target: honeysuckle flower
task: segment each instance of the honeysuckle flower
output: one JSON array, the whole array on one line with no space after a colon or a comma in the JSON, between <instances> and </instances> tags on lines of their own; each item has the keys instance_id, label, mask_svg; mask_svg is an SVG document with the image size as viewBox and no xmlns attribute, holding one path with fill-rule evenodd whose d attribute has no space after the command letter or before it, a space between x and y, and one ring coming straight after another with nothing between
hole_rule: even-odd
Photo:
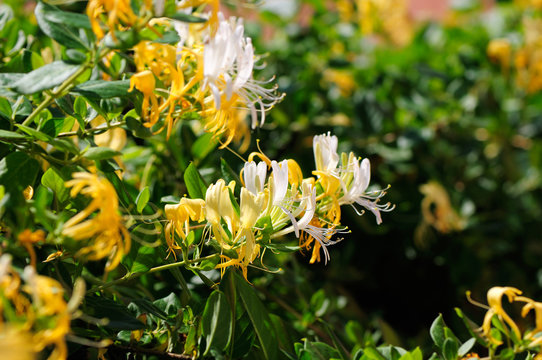
<instances>
[{"instance_id":1,"label":"honeysuckle flower","mask_svg":"<svg viewBox=\"0 0 542 360\"><path fill-rule=\"evenodd\" d=\"M353 204L357 204L372 212L375 216L378 225L382 223L380 211L388 212L395 208L390 203L382 204L378 204L379 199L386 194L385 190L367 191L370 180L370 163L368 159L364 159L360 162L351 152L347 161L346 154L343 154L343 167L345 162L347 162L346 169L341 173L340 182L342 188L343 194L338 200L338 205Z\"/></svg>"},{"instance_id":2,"label":"honeysuckle flower","mask_svg":"<svg viewBox=\"0 0 542 360\"><path fill-rule=\"evenodd\" d=\"M424 197L421 203L422 213L425 222L431 225L441 233L447 233L454 231L462 230L465 226L465 219L461 218L452 207L448 194L444 188L437 181L431 181L426 184L420 186L420 190Z\"/></svg>"},{"instance_id":3,"label":"honeysuckle flower","mask_svg":"<svg viewBox=\"0 0 542 360\"><path fill-rule=\"evenodd\" d=\"M224 180L220 179L215 184L211 184L207 190L205 201L205 217L209 224L210 224L211 230L216 240L223 246L228 246L224 241L231 243L230 238L221 226L221 219L224 219L229 229L231 234L235 233L239 225L239 217L235 211L231 202L230 193L235 188L235 182L231 182L226 186Z\"/></svg>"},{"instance_id":4,"label":"honeysuckle flower","mask_svg":"<svg viewBox=\"0 0 542 360\"><path fill-rule=\"evenodd\" d=\"M73 179L66 182L65 187L71 187L70 196L74 197L80 193L92 199L88 206L65 223L62 231L63 235L78 241L84 241L86 245L79 249L76 255L92 260L97 260L107 257L106 271L110 271L117 266L123 255L129 251L131 242L130 236L123 223L122 218L118 211L118 199L116 191L109 181L95 174L82 172L72 174ZM97 211L95 216L91 217Z\"/></svg>"},{"instance_id":5,"label":"honeysuckle flower","mask_svg":"<svg viewBox=\"0 0 542 360\"><path fill-rule=\"evenodd\" d=\"M524 337L532 340L529 346L536 346L542 344L542 337L536 335L542 331L542 303L538 302L526 297L521 296L517 296L514 300L527 303L523 307L521 313L522 317L526 317L528 313L532 310L535 316L535 328L527 333L526 333ZM542 353L542 348L540 353L538 354Z\"/></svg>"},{"instance_id":6,"label":"honeysuckle flower","mask_svg":"<svg viewBox=\"0 0 542 360\"><path fill-rule=\"evenodd\" d=\"M176 67L177 57L177 50L175 46L167 44L163 44L149 41L142 41L133 47L134 53L134 61L138 72L149 70L168 87L171 83L171 77L172 73L171 69Z\"/></svg>"},{"instance_id":7,"label":"honeysuckle flower","mask_svg":"<svg viewBox=\"0 0 542 360\"><path fill-rule=\"evenodd\" d=\"M253 78L254 61L255 57L251 39L244 36L244 27L241 20L233 17L226 21L220 12L218 16L219 21L217 30L205 43L203 51L203 80L202 89L209 89L211 96L203 101L206 109L202 114L206 117L206 130L220 134L226 133L228 143L232 138L230 122L235 121L235 113L241 109L247 109L250 113L252 129L265 122L265 112L281 99L283 95L276 95L276 87L268 88L264 86L270 81L258 81Z\"/></svg>"},{"instance_id":8,"label":"honeysuckle flower","mask_svg":"<svg viewBox=\"0 0 542 360\"><path fill-rule=\"evenodd\" d=\"M482 329L483 333L492 344L499 345L503 342L494 338L491 334L491 321L494 316L496 316L507 325L508 325L518 339L521 339L521 332L516 324L503 308L502 301L503 296L507 296L510 303L514 302L516 299L522 292L516 288L510 287L493 287L487 292L487 297L489 308L484 318Z\"/></svg>"},{"instance_id":9,"label":"honeysuckle flower","mask_svg":"<svg viewBox=\"0 0 542 360\"><path fill-rule=\"evenodd\" d=\"M335 173L337 168L338 163L340 158L337 152L338 142L338 138L334 135L329 132L326 134L318 135L314 136L313 141L313 149L316 167L316 170L322 172L331 172Z\"/></svg>"},{"instance_id":10,"label":"honeysuckle flower","mask_svg":"<svg viewBox=\"0 0 542 360\"><path fill-rule=\"evenodd\" d=\"M267 164L264 162L260 162L257 164L252 161L245 163L242 173L242 177L244 181L244 186L251 192L256 195L263 190L266 182L267 168Z\"/></svg>"},{"instance_id":11,"label":"honeysuckle flower","mask_svg":"<svg viewBox=\"0 0 542 360\"><path fill-rule=\"evenodd\" d=\"M101 26L102 21L106 23L113 38L115 38L114 31L122 27L135 25L140 18L133 12L130 0L90 0L87 6L86 12L90 20L93 32L95 33L97 38L100 39L104 37L105 33ZM152 0L144 0L143 3L144 7L148 10L152 10Z\"/></svg>"},{"instance_id":12,"label":"honeysuckle flower","mask_svg":"<svg viewBox=\"0 0 542 360\"><path fill-rule=\"evenodd\" d=\"M52 346L52 351L49 355L48 360L65 360L67 356L67 347L65 341L65 336L70 330L70 315L67 304L63 296L63 287L55 280L45 276L37 275L34 268L30 266L25 267L23 275L24 285L18 273L11 267L11 257L5 254L0 257L0 296L3 300L0 306L0 353L4 357L9 355L8 349L3 349L10 344L13 345L24 339L28 340L21 354L34 359L36 355L46 348ZM9 318L9 323L4 323L6 306L11 307Z\"/></svg>"},{"instance_id":13,"label":"honeysuckle flower","mask_svg":"<svg viewBox=\"0 0 542 360\"><path fill-rule=\"evenodd\" d=\"M165 237L170 252L176 257L174 250L182 248L176 243L174 236L175 231L184 241L189 231L189 221L203 222L205 219L204 211L205 203L204 199L191 199L183 197L177 205L165 205L165 214L168 222L165 228Z\"/></svg>"},{"instance_id":14,"label":"honeysuckle flower","mask_svg":"<svg viewBox=\"0 0 542 360\"><path fill-rule=\"evenodd\" d=\"M156 85L155 77L150 70L145 70L135 74L130 79L130 86L129 91L131 91L135 88L140 91L143 95L142 112L142 116L145 121L144 125L149 128L156 124L159 118L160 114L158 100L154 92Z\"/></svg>"},{"instance_id":15,"label":"honeysuckle flower","mask_svg":"<svg viewBox=\"0 0 542 360\"><path fill-rule=\"evenodd\" d=\"M42 230L37 230L33 232L29 229L25 229L18 235L18 239L20 243L24 246L29 253L30 257L30 263L34 268L36 265L36 254L33 248L33 245L39 242L44 242L46 233Z\"/></svg>"},{"instance_id":16,"label":"honeysuckle flower","mask_svg":"<svg viewBox=\"0 0 542 360\"><path fill-rule=\"evenodd\" d=\"M259 245L257 245L253 229L265 205L266 197L264 193L255 194L243 187L241 190L240 217L240 227L235 237L234 242L237 243L244 239L244 243L241 248L243 249L239 254L239 261L245 278L246 278L248 264L252 262L257 256L259 252Z\"/></svg>"},{"instance_id":17,"label":"honeysuckle flower","mask_svg":"<svg viewBox=\"0 0 542 360\"><path fill-rule=\"evenodd\" d=\"M272 191L272 205L280 205L286 195L288 189L289 181L289 160L284 160L278 164L274 159L271 163L273 184Z\"/></svg>"},{"instance_id":18,"label":"honeysuckle flower","mask_svg":"<svg viewBox=\"0 0 542 360\"><path fill-rule=\"evenodd\" d=\"M28 330L23 329L19 329L9 324L2 324L0 327L0 354L2 354L2 358L8 360L36 360L36 355L32 348L29 344L32 344L32 337Z\"/></svg>"},{"instance_id":19,"label":"honeysuckle flower","mask_svg":"<svg viewBox=\"0 0 542 360\"><path fill-rule=\"evenodd\" d=\"M34 329L32 346L36 352L40 352L46 347L50 345L55 345L54 349L48 360L59 359L66 359L67 355L67 348L65 340L65 336L70 330L70 316L66 302L63 296L64 291L61 285L55 280L45 276L37 275L33 267L26 267L23 274L26 284L24 288L27 293L31 296L36 318L54 318L54 323L44 328L38 323L34 324Z\"/></svg>"},{"instance_id":20,"label":"honeysuckle flower","mask_svg":"<svg viewBox=\"0 0 542 360\"><path fill-rule=\"evenodd\" d=\"M511 61L511 56L512 50L511 45L509 40L505 39L494 39L489 42L487 49L487 54L490 60L501 65L503 70L508 69Z\"/></svg>"},{"instance_id":21,"label":"honeysuckle flower","mask_svg":"<svg viewBox=\"0 0 542 360\"><path fill-rule=\"evenodd\" d=\"M370 163L368 159L359 160L352 152L347 156L345 152L339 157L337 150L338 141L337 137L329 133L313 137L313 149L315 158L316 170L312 172L317 176L324 193L317 198L325 200L320 209L332 223L336 225L340 222L341 212L340 206L357 204L372 212L376 216L377 225L382 222L380 211L392 211L394 207L390 203L384 204L378 204L379 199L385 195L385 190L367 191L370 180ZM339 158L342 162L339 168Z\"/></svg>"}]
</instances>

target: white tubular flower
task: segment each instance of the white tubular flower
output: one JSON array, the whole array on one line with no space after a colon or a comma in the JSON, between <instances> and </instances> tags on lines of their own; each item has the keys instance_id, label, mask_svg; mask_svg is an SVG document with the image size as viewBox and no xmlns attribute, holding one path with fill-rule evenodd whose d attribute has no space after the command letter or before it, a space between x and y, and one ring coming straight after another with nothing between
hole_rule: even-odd
<instances>
[{"instance_id":1,"label":"white tubular flower","mask_svg":"<svg viewBox=\"0 0 542 360\"><path fill-rule=\"evenodd\" d=\"M339 161L339 156L337 152L338 140L337 136L331 135L329 131L327 134L318 135L313 137L313 148L316 166L317 171L328 172L335 172L337 165Z\"/></svg>"},{"instance_id":2,"label":"white tubular flower","mask_svg":"<svg viewBox=\"0 0 542 360\"><path fill-rule=\"evenodd\" d=\"M300 235L299 231L305 229L314 216L316 208L316 190L312 185L304 181L302 184L302 197L299 206L291 210L281 206L281 208L289 217L292 224L289 226L279 231L272 235L272 238L274 238L294 232L298 239ZM303 216L298 220L295 218L304 212Z\"/></svg>"},{"instance_id":3,"label":"white tubular flower","mask_svg":"<svg viewBox=\"0 0 542 360\"><path fill-rule=\"evenodd\" d=\"M288 160L284 160L278 164L274 159L271 163L273 177L272 200L272 205L278 205L282 202L286 195L288 189L289 179Z\"/></svg>"},{"instance_id":4,"label":"white tubular flower","mask_svg":"<svg viewBox=\"0 0 542 360\"><path fill-rule=\"evenodd\" d=\"M243 173L243 178L246 188L255 195L262 191L264 189L267 172L267 164L264 162L259 162L257 165L255 162L251 161L244 164Z\"/></svg>"},{"instance_id":5,"label":"white tubular flower","mask_svg":"<svg viewBox=\"0 0 542 360\"><path fill-rule=\"evenodd\" d=\"M208 40L204 47L203 54L203 67L204 80L202 88L208 87L213 95L214 105L217 110L221 110L225 107L230 107L245 108L250 111L252 128L263 124L265 120L265 112L283 97L276 95L276 87L269 88L263 87L271 81L258 81L253 78L254 63L255 59L254 49L250 38L244 36L244 27L241 19L231 17L229 21L224 19L223 13L218 13L219 23L215 35Z\"/></svg>"},{"instance_id":6,"label":"white tubular flower","mask_svg":"<svg viewBox=\"0 0 542 360\"><path fill-rule=\"evenodd\" d=\"M351 204L355 203L372 212L376 218L377 224L381 224L382 220L380 212L388 212L395 208L389 203L378 205L378 200L386 194L385 189L369 192L367 190L370 180L370 163L368 159L363 159L360 164L358 159L351 153L348 158L348 163L345 169L341 174L341 186L343 191L343 195L339 200L339 205ZM343 159L346 159L345 153Z\"/></svg>"}]
</instances>

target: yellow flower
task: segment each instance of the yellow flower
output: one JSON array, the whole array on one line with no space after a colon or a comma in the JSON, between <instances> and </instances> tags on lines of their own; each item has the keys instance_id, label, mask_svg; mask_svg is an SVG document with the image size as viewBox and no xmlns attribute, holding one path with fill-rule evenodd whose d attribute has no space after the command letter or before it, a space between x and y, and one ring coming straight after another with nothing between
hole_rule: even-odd
<instances>
[{"instance_id":1,"label":"yellow flower","mask_svg":"<svg viewBox=\"0 0 542 360\"><path fill-rule=\"evenodd\" d=\"M129 91L131 91L135 88L140 91L143 95L142 112L142 116L145 121L144 125L149 128L158 122L160 114L159 106L157 97L154 93L156 82L153 73L149 70L145 70L135 74L131 78Z\"/></svg>"},{"instance_id":2,"label":"yellow flower","mask_svg":"<svg viewBox=\"0 0 542 360\"><path fill-rule=\"evenodd\" d=\"M55 280L45 276L37 275L33 267L26 267L23 276L25 282L24 286L18 274L11 266L11 256L3 255L0 259L0 295L4 299L0 306L0 352L2 359L6 358L15 360L33 358L47 347L54 346L47 360L63 360L67 358L67 347L65 341L65 336L70 330L70 316L67 304L63 296L64 292L62 286ZM4 323L6 306L12 307L14 311L9 317L10 323ZM23 341L27 342L19 349L13 347Z\"/></svg>"},{"instance_id":3,"label":"yellow flower","mask_svg":"<svg viewBox=\"0 0 542 360\"><path fill-rule=\"evenodd\" d=\"M400 46L408 45L413 36L413 26L408 11L408 0L356 0L358 9L359 19L361 26L362 33L368 35L378 33L382 35L394 44Z\"/></svg>"},{"instance_id":4,"label":"yellow flower","mask_svg":"<svg viewBox=\"0 0 542 360\"><path fill-rule=\"evenodd\" d=\"M502 321L509 326L518 339L521 339L521 334L519 328L511 318L504 310L502 306L502 297L506 295L510 303L516 301L518 296L523 292L513 287L493 287L488 291L487 296L488 304L490 308L485 315L482 327L483 333L491 343L498 345L502 344L502 341L495 339L491 334L491 320L495 315Z\"/></svg>"},{"instance_id":5,"label":"yellow flower","mask_svg":"<svg viewBox=\"0 0 542 360\"><path fill-rule=\"evenodd\" d=\"M30 263L35 269L36 263L36 255L34 250L33 245L39 242L43 242L45 239L45 232L42 230L38 230L34 232L28 229L26 229L18 235L18 239L21 244L26 248L29 253L30 257Z\"/></svg>"},{"instance_id":6,"label":"yellow flower","mask_svg":"<svg viewBox=\"0 0 542 360\"><path fill-rule=\"evenodd\" d=\"M201 199L191 199L183 197L177 205L165 205L165 214L167 219L169 220L165 228L165 237L170 252L176 257L174 250L182 248L176 243L174 236L175 231L184 241L189 231L189 220L200 222L205 221L204 211L205 201Z\"/></svg>"},{"instance_id":7,"label":"yellow flower","mask_svg":"<svg viewBox=\"0 0 542 360\"><path fill-rule=\"evenodd\" d=\"M171 45L152 42L150 41L142 41L133 47L134 53L134 59L138 73L149 69L155 76L163 82L165 86L169 86L171 83L171 69L176 66L177 49Z\"/></svg>"},{"instance_id":8,"label":"yellow flower","mask_svg":"<svg viewBox=\"0 0 542 360\"><path fill-rule=\"evenodd\" d=\"M46 326L42 325L41 322L34 324L33 331L32 341L35 351L39 352L49 345L54 345L55 347L48 360L61 359L66 359L67 355L67 347L64 339L66 335L70 330L70 315L68 311L67 304L63 296L64 291L61 285L55 280L45 276L37 275L32 267L26 267L24 273L26 285L22 289L31 296L36 318L54 318L54 323Z\"/></svg>"},{"instance_id":9,"label":"yellow flower","mask_svg":"<svg viewBox=\"0 0 542 360\"><path fill-rule=\"evenodd\" d=\"M435 181L431 181L426 184L420 186L420 190L424 197L421 203L421 205L424 222L431 225L441 233L445 234L454 231L462 230L465 226L465 220L458 215L456 211L452 207L449 197L445 189L440 184Z\"/></svg>"},{"instance_id":10,"label":"yellow flower","mask_svg":"<svg viewBox=\"0 0 542 360\"><path fill-rule=\"evenodd\" d=\"M511 46L510 42L506 39L492 39L488 45L487 50L487 54L491 61L500 64L503 70L508 69L511 59Z\"/></svg>"},{"instance_id":11,"label":"yellow flower","mask_svg":"<svg viewBox=\"0 0 542 360\"><path fill-rule=\"evenodd\" d=\"M31 346L27 346L32 343L32 337L27 330L14 328L13 326L7 325L0 325L0 354L2 354L2 359L7 360L35 360L36 355Z\"/></svg>"},{"instance_id":12,"label":"yellow flower","mask_svg":"<svg viewBox=\"0 0 542 360\"><path fill-rule=\"evenodd\" d=\"M117 266L123 255L130 250L130 236L123 223L122 218L118 212L118 201L117 194L114 188L105 178L101 178L95 174L81 172L73 174L73 179L66 182L65 187L71 187L70 195L74 197L80 193L93 199L87 207L65 223L62 234L78 241L86 240L86 244L75 255L85 257L91 260L97 260L107 257L106 271L110 271ZM92 217L95 211L99 211Z\"/></svg>"},{"instance_id":13,"label":"yellow flower","mask_svg":"<svg viewBox=\"0 0 542 360\"><path fill-rule=\"evenodd\" d=\"M104 37L105 33L101 26L101 22L105 21L113 38L115 38L114 31L122 28L126 26L130 27L136 24L139 18L133 11L132 9L130 0L89 0L87 7L86 12L90 20L93 32L94 32L99 40ZM146 0L144 2L146 9L152 9L152 1Z\"/></svg>"}]
</instances>

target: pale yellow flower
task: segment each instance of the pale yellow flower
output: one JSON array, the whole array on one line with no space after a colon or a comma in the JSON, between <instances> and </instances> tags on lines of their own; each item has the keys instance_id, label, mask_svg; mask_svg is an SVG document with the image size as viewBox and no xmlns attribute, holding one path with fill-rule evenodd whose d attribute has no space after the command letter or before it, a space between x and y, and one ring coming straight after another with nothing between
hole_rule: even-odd
<instances>
[{"instance_id":1,"label":"pale yellow flower","mask_svg":"<svg viewBox=\"0 0 542 360\"><path fill-rule=\"evenodd\" d=\"M80 193L92 199L88 206L65 223L62 234L72 238L77 241L85 241L85 245L75 255L84 257L90 260L97 260L107 257L106 271L110 271L118 265L123 255L129 251L131 242L130 236L123 223L122 218L118 211L118 199L116 191L109 181L91 173L80 172L72 174L73 179L66 182L65 187L71 187L70 195L74 197Z\"/></svg>"}]
</instances>

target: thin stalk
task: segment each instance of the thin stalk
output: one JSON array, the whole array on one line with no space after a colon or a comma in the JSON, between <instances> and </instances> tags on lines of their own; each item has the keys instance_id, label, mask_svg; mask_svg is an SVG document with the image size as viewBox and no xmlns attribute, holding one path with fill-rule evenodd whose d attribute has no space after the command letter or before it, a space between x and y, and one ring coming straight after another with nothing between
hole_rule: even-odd
<instances>
[{"instance_id":1,"label":"thin stalk","mask_svg":"<svg viewBox=\"0 0 542 360\"><path fill-rule=\"evenodd\" d=\"M158 272L169 269L188 265L206 260L212 259L219 256L219 254L214 254L208 256L196 259L188 260L184 260L180 262L171 263L155 267L150 269L146 272L136 273L130 273L120 278L103 284L98 286L94 287L87 291L87 293L91 293L103 290L112 286L128 282L141 276Z\"/></svg>"},{"instance_id":2,"label":"thin stalk","mask_svg":"<svg viewBox=\"0 0 542 360\"><path fill-rule=\"evenodd\" d=\"M92 67L89 62L81 67L73 74L67 79L54 91L50 94L46 93L44 99L38 106L28 117L22 124L24 126L28 126L34 119L37 116L48 106L58 97L58 95L63 93L69 86L73 85L72 83L83 73L87 70Z\"/></svg>"}]
</instances>

